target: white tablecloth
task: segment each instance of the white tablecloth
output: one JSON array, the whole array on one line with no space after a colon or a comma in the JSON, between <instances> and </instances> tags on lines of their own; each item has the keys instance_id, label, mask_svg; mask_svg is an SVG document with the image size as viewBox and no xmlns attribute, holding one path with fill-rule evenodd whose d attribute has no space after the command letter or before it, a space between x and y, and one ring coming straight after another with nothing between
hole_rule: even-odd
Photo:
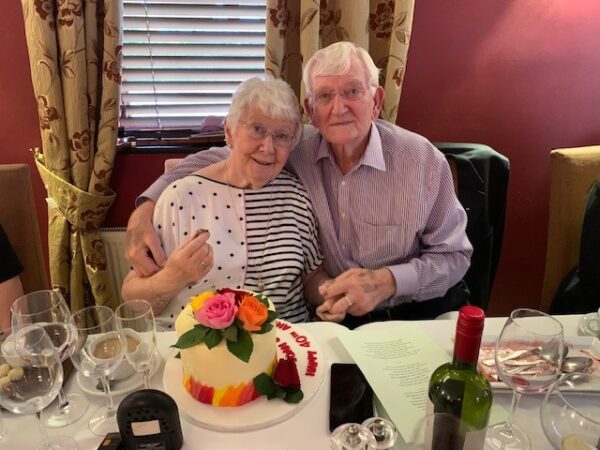
<instances>
[{"instance_id":1,"label":"white tablecloth","mask_svg":"<svg viewBox=\"0 0 600 450\"><path fill-rule=\"evenodd\" d=\"M329 391L329 365L334 362L353 362L336 337L341 326L329 323L317 322L298 325L318 342L323 355L325 374L324 380L315 396L296 415L277 425L257 431L238 433L226 433L207 430L193 425L181 417L184 440L183 449L220 450L226 449L287 450L329 449L328 413ZM5 424L5 437L0 443L1 449L31 449L36 447L41 439L34 416L19 416L4 412ZM522 397L514 422L526 428L530 434L534 449L546 449L550 448L541 428L539 417L539 410L543 395L530 395ZM47 430L50 435L70 435L75 439L80 450L96 449L101 441L100 437L93 435L87 425L91 412L104 403L104 397L88 396L91 405L85 416L76 423L64 428ZM419 321L422 328L450 353L452 348L451 338L455 328L455 320ZM175 340L175 334L171 333L159 333L159 351L164 361L172 351L169 347ZM565 336L577 336L578 315L558 316L565 328ZM487 318L484 334L497 336L506 318ZM508 409L510 402L510 393L495 393L494 401ZM72 374L66 386L67 392L83 393ZM152 388L163 389L162 378L163 366L152 379ZM378 329L402 326L402 322L386 322L375 325ZM115 402L119 402L125 395L115 396Z\"/></svg>"}]
</instances>

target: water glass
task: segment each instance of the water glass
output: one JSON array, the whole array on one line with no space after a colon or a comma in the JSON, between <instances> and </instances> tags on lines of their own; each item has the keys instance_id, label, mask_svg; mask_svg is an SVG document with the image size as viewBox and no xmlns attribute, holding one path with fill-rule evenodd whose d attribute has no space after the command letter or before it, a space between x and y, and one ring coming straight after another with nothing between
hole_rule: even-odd
<instances>
[{"instance_id":1,"label":"water glass","mask_svg":"<svg viewBox=\"0 0 600 450\"><path fill-rule=\"evenodd\" d=\"M90 418L89 427L94 434L101 436L118 429L116 421L116 410L111 393L108 377L115 371L123 359L125 342L117 328L113 312L110 308L103 306L91 306L76 312L72 317L76 332L75 350L71 356L72 363L82 375L100 380L104 389L107 404L94 412Z\"/></svg>"},{"instance_id":2,"label":"water glass","mask_svg":"<svg viewBox=\"0 0 600 450\"><path fill-rule=\"evenodd\" d=\"M3 375L0 379L0 405L16 414L35 414L36 416L56 398L62 385L64 375L61 361L54 345L49 336L43 328L37 325L30 325L24 327L12 334L7 330L0 333L0 371ZM37 448L47 450L69 450L77 448L75 442L69 437L48 437L45 426L38 420L39 427L43 438L42 446Z\"/></svg>"},{"instance_id":3,"label":"water glass","mask_svg":"<svg viewBox=\"0 0 600 450\"><path fill-rule=\"evenodd\" d=\"M578 448L593 450L600 447L600 407L597 399L580 393L569 392L571 378L579 376L578 374L565 374L552 385L545 397L540 412L540 418L545 435L555 449L563 449L568 441L580 443ZM600 376L589 374L591 381L596 383L600 382Z\"/></svg>"},{"instance_id":4,"label":"water glass","mask_svg":"<svg viewBox=\"0 0 600 450\"><path fill-rule=\"evenodd\" d=\"M144 388L150 388L150 374L154 365L157 363L156 346L156 327L154 315L151 305L146 300L132 300L122 304L115 310L115 317L117 326L127 344L125 348L125 357L130 364L136 371L142 375L144 383Z\"/></svg>"},{"instance_id":5,"label":"water glass","mask_svg":"<svg viewBox=\"0 0 600 450\"><path fill-rule=\"evenodd\" d=\"M20 328L33 324L37 324L45 329L56 349L61 361L65 361L72 353L74 348L75 333L71 318L71 313L63 297L59 292L51 290L40 290L25 295L15 300L11 307L12 327L15 332ZM50 406L43 411L41 419L46 426L56 428L72 424L83 416L89 407L89 402L84 396L77 394L65 395L61 385L56 404Z\"/></svg>"}]
</instances>

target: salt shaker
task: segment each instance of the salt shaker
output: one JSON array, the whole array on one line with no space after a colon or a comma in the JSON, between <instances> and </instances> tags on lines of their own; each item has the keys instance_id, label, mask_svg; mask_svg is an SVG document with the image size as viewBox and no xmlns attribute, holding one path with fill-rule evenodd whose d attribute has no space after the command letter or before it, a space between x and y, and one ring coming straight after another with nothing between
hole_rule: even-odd
<instances>
[{"instance_id":1,"label":"salt shaker","mask_svg":"<svg viewBox=\"0 0 600 450\"><path fill-rule=\"evenodd\" d=\"M362 425L357 423L349 423L338 426L333 432L330 440L331 450L376 450L378 449L376 440L372 432Z\"/></svg>"}]
</instances>

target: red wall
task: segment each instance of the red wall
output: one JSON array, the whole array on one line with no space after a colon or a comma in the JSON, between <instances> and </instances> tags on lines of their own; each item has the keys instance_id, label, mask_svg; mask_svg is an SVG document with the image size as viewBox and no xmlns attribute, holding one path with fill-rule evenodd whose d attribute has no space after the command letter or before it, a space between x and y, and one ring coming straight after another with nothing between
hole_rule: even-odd
<instances>
[{"instance_id":1,"label":"red wall","mask_svg":"<svg viewBox=\"0 0 600 450\"><path fill-rule=\"evenodd\" d=\"M399 109L398 124L422 134L435 141L485 142L512 160L504 247L490 311L495 314L506 313L516 306L538 306L544 267L547 228L549 184L549 153L552 148L600 144L600 53L597 49L600 33L596 18L600 16L600 3L595 0L578 0L572 3L561 0L490 0L482 3L469 0L429 0L417 2L406 77ZM40 144L35 104L30 79L20 1L7 0L0 18L0 144L0 163L32 162L29 148ZM112 185L119 195L106 223L110 226L124 226L135 195L162 171L162 162L167 155L119 155ZM43 200L44 192L36 171L32 166L38 213L45 234L46 211Z\"/></svg>"},{"instance_id":2,"label":"red wall","mask_svg":"<svg viewBox=\"0 0 600 450\"><path fill-rule=\"evenodd\" d=\"M405 82L399 108L398 124L437 141L482 142L510 158L511 168L505 236L502 255L489 313L505 313L520 305L539 306L545 260L549 193L549 153L553 148L600 144L600 25L600 3L595 0L568 2L557 0L502 0L479 2L468 0L417 1Z\"/></svg>"}]
</instances>

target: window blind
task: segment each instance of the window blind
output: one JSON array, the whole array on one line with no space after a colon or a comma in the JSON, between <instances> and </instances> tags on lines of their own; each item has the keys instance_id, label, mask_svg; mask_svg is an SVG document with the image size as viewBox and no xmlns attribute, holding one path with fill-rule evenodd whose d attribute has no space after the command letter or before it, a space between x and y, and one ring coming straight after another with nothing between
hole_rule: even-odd
<instances>
[{"instance_id":1,"label":"window blind","mask_svg":"<svg viewBox=\"0 0 600 450\"><path fill-rule=\"evenodd\" d=\"M123 0L124 20L123 52L120 125L126 129L142 129L197 128L206 116L225 116L230 106L232 93L243 80L264 74L265 25L266 0Z\"/></svg>"}]
</instances>

